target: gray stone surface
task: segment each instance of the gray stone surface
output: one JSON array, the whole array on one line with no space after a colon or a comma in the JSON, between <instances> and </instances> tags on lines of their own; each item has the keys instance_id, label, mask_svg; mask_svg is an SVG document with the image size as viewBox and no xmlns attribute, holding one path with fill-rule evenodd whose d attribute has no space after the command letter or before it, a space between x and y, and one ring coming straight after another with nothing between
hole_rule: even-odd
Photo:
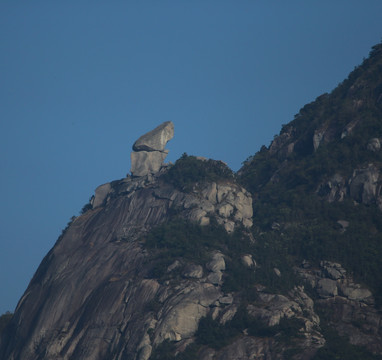
<instances>
[{"instance_id":1,"label":"gray stone surface","mask_svg":"<svg viewBox=\"0 0 382 360\"><path fill-rule=\"evenodd\" d=\"M230 301L221 291L225 266L224 255L219 252L211 253L208 276L204 275L202 266L185 266L184 278L174 287L169 281L161 284L154 279L142 278L139 274L149 273L151 264L148 260L148 253L139 240L153 227L168 219L171 206L179 210L178 215L188 220L196 216L194 210L199 207L199 221L207 217L222 219L218 211L218 205L231 204L235 213L240 211L240 193L244 194L244 203L251 204L250 195L240 186L233 182L227 183L218 190L219 184L206 184L207 192L203 195L204 187L190 194L181 192L170 185L160 183L157 177L148 175L138 177L130 176L125 179L100 186L96 191L93 202L93 210L77 217L40 266L25 294L20 301L13 320L17 333L12 338L6 358L36 360L46 355L43 360L58 360L64 351L66 358L78 359L75 354L81 354L81 359L101 360L107 358L110 348L115 349L115 358L123 358L123 354L130 353L132 359L146 360L158 344L167 339L181 342L192 338L200 319L216 306L227 307L231 305L219 303L218 299ZM170 263L168 275L172 276L176 267L184 267L184 261ZM250 213L243 209L243 216L229 221L235 226ZM160 307L160 311L151 309L153 303ZM28 333L27 340L18 335Z\"/></svg>"},{"instance_id":2,"label":"gray stone surface","mask_svg":"<svg viewBox=\"0 0 382 360\"><path fill-rule=\"evenodd\" d=\"M227 322L233 319L233 318L237 312L237 305L233 304L232 305L226 304L222 304L226 307L224 307L221 315L219 320L220 324L224 324L223 325ZM228 305L230 306L225 306Z\"/></svg>"},{"instance_id":3,"label":"gray stone surface","mask_svg":"<svg viewBox=\"0 0 382 360\"><path fill-rule=\"evenodd\" d=\"M346 179L342 176L338 173L334 174L330 180L325 183L320 185L318 192L321 196L325 196L329 202L338 201L342 201L345 197L347 193Z\"/></svg>"},{"instance_id":4,"label":"gray stone surface","mask_svg":"<svg viewBox=\"0 0 382 360\"><path fill-rule=\"evenodd\" d=\"M318 148L324 137L325 132L321 130L316 130L313 137L313 142L314 150L316 151Z\"/></svg>"},{"instance_id":5,"label":"gray stone surface","mask_svg":"<svg viewBox=\"0 0 382 360\"><path fill-rule=\"evenodd\" d=\"M243 265L249 268L251 268L255 266L255 263L253 259L251 254L246 254L241 257L241 261Z\"/></svg>"},{"instance_id":6,"label":"gray stone surface","mask_svg":"<svg viewBox=\"0 0 382 360\"><path fill-rule=\"evenodd\" d=\"M261 319L270 326L278 325L282 318L289 318L297 316L302 314L302 308L295 300L283 295L278 294L260 293L257 301L264 306L249 305L248 310L249 314L257 318Z\"/></svg>"},{"instance_id":7,"label":"gray stone surface","mask_svg":"<svg viewBox=\"0 0 382 360\"><path fill-rule=\"evenodd\" d=\"M222 280L223 273L220 271L216 271L218 272L213 272L208 275L206 280L212 284L217 285L221 284Z\"/></svg>"},{"instance_id":8,"label":"gray stone surface","mask_svg":"<svg viewBox=\"0 0 382 360\"><path fill-rule=\"evenodd\" d=\"M272 142L269 148L269 152L273 155L279 152L283 153L284 157L292 152L293 152L294 144L295 143L288 143L292 140L293 136L292 134L293 132L293 127L291 126L287 131L275 137Z\"/></svg>"},{"instance_id":9,"label":"gray stone surface","mask_svg":"<svg viewBox=\"0 0 382 360\"><path fill-rule=\"evenodd\" d=\"M223 205L221 205L218 209L218 211L219 215L225 218L229 218L231 215L234 209L232 205L228 203L227 203Z\"/></svg>"},{"instance_id":10,"label":"gray stone surface","mask_svg":"<svg viewBox=\"0 0 382 360\"><path fill-rule=\"evenodd\" d=\"M379 172L377 168L371 163L367 168L358 169L354 170L352 178L350 180L350 194L352 198L361 203L368 204L373 203L376 199L377 185L378 187Z\"/></svg>"},{"instance_id":11,"label":"gray stone surface","mask_svg":"<svg viewBox=\"0 0 382 360\"><path fill-rule=\"evenodd\" d=\"M152 346L148 344L146 345L144 345L139 351L138 356L138 360L148 360L150 358L152 351Z\"/></svg>"},{"instance_id":12,"label":"gray stone surface","mask_svg":"<svg viewBox=\"0 0 382 360\"><path fill-rule=\"evenodd\" d=\"M131 172L133 176L144 176L148 174L152 174L157 173L160 169L167 155L167 152L151 151L153 152L143 151L138 152L131 152Z\"/></svg>"},{"instance_id":13,"label":"gray stone surface","mask_svg":"<svg viewBox=\"0 0 382 360\"><path fill-rule=\"evenodd\" d=\"M168 141L172 139L174 135L174 124L170 121L168 121L163 123L154 129L143 135L133 144L133 151L164 151L166 145Z\"/></svg>"},{"instance_id":14,"label":"gray stone surface","mask_svg":"<svg viewBox=\"0 0 382 360\"><path fill-rule=\"evenodd\" d=\"M157 173L161 168L169 150L164 150L167 143L174 135L174 127L173 123L168 121L160 125L156 128L140 137L133 145L133 151L131 154L131 171L132 175L141 177L144 176Z\"/></svg>"},{"instance_id":15,"label":"gray stone surface","mask_svg":"<svg viewBox=\"0 0 382 360\"><path fill-rule=\"evenodd\" d=\"M336 281L329 279L325 278L318 281L318 292L321 297L330 297L338 295L338 292L337 285Z\"/></svg>"},{"instance_id":16,"label":"gray stone surface","mask_svg":"<svg viewBox=\"0 0 382 360\"><path fill-rule=\"evenodd\" d=\"M320 296L320 300L315 300L315 308L326 311L330 316L329 321L331 327L335 328L341 336L345 336L349 338L351 344L365 346L371 351L376 352L382 352L382 338L380 335L380 330L382 322L382 317L378 310L374 307L375 301L371 291L360 284L355 283L351 277L342 266L341 264L328 261L321 261L319 270L314 267L304 268L303 266L296 270L301 276L315 288Z\"/></svg>"},{"instance_id":17,"label":"gray stone surface","mask_svg":"<svg viewBox=\"0 0 382 360\"><path fill-rule=\"evenodd\" d=\"M221 295L218 289L211 284L194 282L189 284L182 288L182 291L177 292L176 296L171 296L166 300L162 309L162 313L155 330L153 343L158 344L167 339L178 341L192 337L196 330L200 319L207 315L208 307L216 301Z\"/></svg>"},{"instance_id":18,"label":"gray stone surface","mask_svg":"<svg viewBox=\"0 0 382 360\"><path fill-rule=\"evenodd\" d=\"M202 193L205 198L213 204L216 204L217 202L217 184L214 182L213 182L203 189Z\"/></svg>"},{"instance_id":19,"label":"gray stone surface","mask_svg":"<svg viewBox=\"0 0 382 360\"><path fill-rule=\"evenodd\" d=\"M97 187L97 188L95 191L94 200L93 198L92 204L93 208L95 208L103 204L104 201L111 190L111 185L110 183L106 183Z\"/></svg>"},{"instance_id":20,"label":"gray stone surface","mask_svg":"<svg viewBox=\"0 0 382 360\"><path fill-rule=\"evenodd\" d=\"M281 277L281 273L279 269L278 268L274 268L273 270L275 274L279 277Z\"/></svg>"},{"instance_id":21,"label":"gray stone surface","mask_svg":"<svg viewBox=\"0 0 382 360\"><path fill-rule=\"evenodd\" d=\"M233 299L232 295L226 295L228 296L224 296L220 298L219 299L220 304L225 305L227 305L232 304L233 300Z\"/></svg>"},{"instance_id":22,"label":"gray stone surface","mask_svg":"<svg viewBox=\"0 0 382 360\"><path fill-rule=\"evenodd\" d=\"M345 232L349 226L350 225L349 221L343 220L338 220L337 222L341 227L341 232Z\"/></svg>"},{"instance_id":23,"label":"gray stone surface","mask_svg":"<svg viewBox=\"0 0 382 360\"><path fill-rule=\"evenodd\" d=\"M337 280L345 277L346 273L346 271L341 265L341 264L328 261L321 261L320 265L323 269L323 274L327 277L333 280Z\"/></svg>"},{"instance_id":24,"label":"gray stone surface","mask_svg":"<svg viewBox=\"0 0 382 360\"><path fill-rule=\"evenodd\" d=\"M368 143L367 148L369 151L378 152L381 148L381 144L379 139L377 138L372 138Z\"/></svg>"},{"instance_id":25,"label":"gray stone surface","mask_svg":"<svg viewBox=\"0 0 382 360\"><path fill-rule=\"evenodd\" d=\"M212 256L212 260L206 265L207 269L213 272L217 272L225 270L225 264L224 255L220 252L215 252Z\"/></svg>"},{"instance_id":26,"label":"gray stone surface","mask_svg":"<svg viewBox=\"0 0 382 360\"><path fill-rule=\"evenodd\" d=\"M185 269L183 275L186 277L190 278L194 278L199 279L203 277L203 268L201 265L189 264Z\"/></svg>"},{"instance_id":27,"label":"gray stone surface","mask_svg":"<svg viewBox=\"0 0 382 360\"><path fill-rule=\"evenodd\" d=\"M129 177L97 188L94 200L97 207L75 219L44 260L19 303L12 321L14 331L5 353L0 353L0 358L8 359L49 360L101 360L108 359L112 348L114 359L124 359L126 355L133 360L148 360L157 346L168 338L178 350L195 339L195 332L202 317L210 315L222 324L230 321L243 303L240 292L224 293L222 286L231 273L224 273L226 263L233 255L224 251L211 251L211 258L201 265L189 264L186 259L171 262L166 275L171 279L163 282L147 277L154 265L150 257L150 249L145 249L143 240L150 229L170 219L169 209L177 208L177 214L187 220L200 221L215 217L225 225L236 226L252 219L252 198L241 186L233 182L206 184L204 188L195 188L192 193L185 194L168 184L163 184L156 176ZM372 344L378 352L382 349L380 332L382 321L380 313L373 307L373 297L368 289L350 280L341 264L322 260L318 268L305 262L300 270L306 273L305 277L322 296L314 301L298 286L282 294L273 293L260 284L255 284L257 299L248 305L248 313L268 325L275 325L285 318L301 320L301 328L293 342L306 351L315 351L324 344L315 307L323 305L333 311L333 320L339 333L345 334L356 344ZM200 359L282 359L285 346L274 337L265 338L250 336L245 330L222 349L203 348ZM256 264L249 253L234 255L255 272ZM228 204L233 209L229 219L218 209ZM365 330L354 329L353 323L358 323ZM308 354L297 359L310 359L313 355ZM182 276L178 276L177 268L182 270Z\"/></svg>"},{"instance_id":28,"label":"gray stone surface","mask_svg":"<svg viewBox=\"0 0 382 360\"><path fill-rule=\"evenodd\" d=\"M353 283L348 284L344 283L340 285L340 290L342 294L351 300L362 301L363 301L371 297L372 297L372 293L367 289L366 288L362 288Z\"/></svg>"},{"instance_id":29,"label":"gray stone surface","mask_svg":"<svg viewBox=\"0 0 382 360\"><path fill-rule=\"evenodd\" d=\"M252 218L253 212L251 195L243 188L231 183L219 184L214 182L205 185L201 190L194 190L202 196L198 198L191 196L185 197L184 208L190 209L190 219L202 225L206 225L210 223L209 217L213 214L219 223L225 228L228 233L233 232L237 223L241 223L244 227L249 228L252 226Z\"/></svg>"},{"instance_id":30,"label":"gray stone surface","mask_svg":"<svg viewBox=\"0 0 382 360\"><path fill-rule=\"evenodd\" d=\"M175 260L172 264L168 266L167 271L167 272L171 272L176 269L180 267L181 266L181 262L180 264L179 260Z\"/></svg>"}]
</instances>

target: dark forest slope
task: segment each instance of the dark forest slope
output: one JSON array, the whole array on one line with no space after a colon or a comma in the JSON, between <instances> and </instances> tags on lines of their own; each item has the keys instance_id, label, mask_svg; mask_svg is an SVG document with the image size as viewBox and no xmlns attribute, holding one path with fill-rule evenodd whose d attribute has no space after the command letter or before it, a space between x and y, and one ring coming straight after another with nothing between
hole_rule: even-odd
<instances>
[{"instance_id":1,"label":"dark forest slope","mask_svg":"<svg viewBox=\"0 0 382 360\"><path fill-rule=\"evenodd\" d=\"M270 230L269 236L277 238L282 231L285 254L293 259L319 261L323 258L341 262L359 279L373 288L380 304L382 299L382 207L381 186L382 152L379 145L382 140L382 43L373 47L369 57L358 67L331 93L320 96L313 102L303 107L292 122L286 125L268 148L263 147L257 154L246 161L239 173L241 181L255 196L254 214L255 227L258 232Z\"/></svg>"}]
</instances>

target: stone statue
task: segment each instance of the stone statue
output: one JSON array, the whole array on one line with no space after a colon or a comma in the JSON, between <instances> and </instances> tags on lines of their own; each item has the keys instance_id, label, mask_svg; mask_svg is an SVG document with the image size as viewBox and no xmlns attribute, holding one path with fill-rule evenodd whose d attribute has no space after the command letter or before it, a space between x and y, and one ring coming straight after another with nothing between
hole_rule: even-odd
<instances>
[{"instance_id":1,"label":"stone statue","mask_svg":"<svg viewBox=\"0 0 382 360\"><path fill-rule=\"evenodd\" d=\"M168 141L172 139L174 135L174 124L170 121L168 121L163 123L151 131L141 136L133 145L133 151L131 154L131 172L133 176L143 176L155 173L159 171L169 151L165 147Z\"/></svg>"}]
</instances>

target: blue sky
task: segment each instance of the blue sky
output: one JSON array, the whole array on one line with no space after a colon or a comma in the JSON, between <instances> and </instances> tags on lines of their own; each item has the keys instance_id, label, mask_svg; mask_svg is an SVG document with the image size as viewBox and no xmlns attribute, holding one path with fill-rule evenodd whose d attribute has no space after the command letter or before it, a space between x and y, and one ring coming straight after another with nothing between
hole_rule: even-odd
<instances>
[{"instance_id":1,"label":"blue sky","mask_svg":"<svg viewBox=\"0 0 382 360\"><path fill-rule=\"evenodd\" d=\"M180 1L10 1L2 0L0 4L0 178L0 314L8 310L13 310L42 259L52 246L72 215L77 215L99 184L122 178L129 172L131 146L139 136L165 121L172 120L175 125L175 136L166 147L171 151L167 159L174 162L183 152L223 160L236 171L245 159L270 142L284 124L292 120L301 107L323 93L331 91L369 52L371 47L382 40L382 2L370 0L293 1Z\"/></svg>"}]
</instances>

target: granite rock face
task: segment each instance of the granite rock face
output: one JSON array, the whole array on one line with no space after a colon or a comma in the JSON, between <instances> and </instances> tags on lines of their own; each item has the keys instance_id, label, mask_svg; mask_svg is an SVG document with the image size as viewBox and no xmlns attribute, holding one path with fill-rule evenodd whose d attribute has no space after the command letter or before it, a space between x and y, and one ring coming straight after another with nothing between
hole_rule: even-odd
<instances>
[{"instance_id":1,"label":"granite rock face","mask_svg":"<svg viewBox=\"0 0 382 360\"><path fill-rule=\"evenodd\" d=\"M154 129L147 133L141 136L133 145L133 151L164 151L166 145L168 141L172 139L174 135L174 124L170 121L168 121L163 123Z\"/></svg>"},{"instance_id":2,"label":"granite rock face","mask_svg":"<svg viewBox=\"0 0 382 360\"><path fill-rule=\"evenodd\" d=\"M366 205L377 204L382 211L381 179L381 169L375 164L371 163L364 167L355 168L351 176L347 178L337 173L336 173L328 180L318 186L317 194L325 198L330 202L337 201L343 201L346 197L350 197L358 203L361 203Z\"/></svg>"},{"instance_id":3,"label":"granite rock face","mask_svg":"<svg viewBox=\"0 0 382 360\"><path fill-rule=\"evenodd\" d=\"M96 191L92 202L93 208L74 219L42 262L16 309L9 337L0 339L0 358L12 360L20 359L37 360L96 360L113 359L148 360L158 346L167 340L175 344L177 351L182 351L193 342L201 319L208 315L223 326L233 319L243 305L240 292L227 292L224 287L230 269L231 253L212 249L202 265L180 258L166 267L167 273L175 274L172 281L162 281L150 275L155 265L150 260L150 251L144 247L144 236L154 227L171 218L171 209L177 209L177 215L205 226L213 218L229 232L238 226L247 228L252 219L252 200L248 192L234 181L212 182L196 188L190 193L184 193L161 179L162 169L157 174L127 178L102 185ZM374 306L374 298L369 290L352 281L340 264L324 261L317 270L306 263L295 271L318 293L318 300L313 302L302 286L297 286L285 294L272 293L259 284L255 284L256 300L246 305L246 312L267 326L277 326L283 320L298 320L300 324L294 344L300 352L298 359L310 359L326 341L320 331L320 319L315 311L316 306L332 309L336 315L332 322L340 334L347 335L354 344L364 345L372 351L381 352L382 339L379 333L382 321ZM204 346L198 355L200 359L250 360L256 356L260 359L283 359L282 353L287 349L274 338L250 336L244 331L225 347L217 349ZM257 271L256 263L250 254L243 252L238 259L246 271ZM357 321L362 323L365 329L353 327ZM366 331L372 331L374 335L370 336Z\"/></svg>"},{"instance_id":4,"label":"granite rock face","mask_svg":"<svg viewBox=\"0 0 382 360\"><path fill-rule=\"evenodd\" d=\"M378 196L377 189L379 185L378 182L380 174L378 169L372 163L368 167L354 170L352 178L351 178L349 187L350 189L350 196L358 202L366 204L369 204L376 201L376 196Z\"/></svg>"},{"instance_id":5,"label":"granite rock face","mask_svg":"<svg viewBox=\"0 0 382 360\"><path fill-rule=\"evenodd\" d=\"M133 176L143 176L156 173L160 170L169 151L164 149L168 141L172 139L174 135L174 126L172 122L168 121L160 125L151 131L140 137L133 145L133 151L131 154L131 172Z\"/></svg>"},{"instance_id":6,"label":"granite rock face","mask_svg":"<svg viewBox=\"0 0 382 360\"><path fill-rule=\"evenodd\" d=\"M381 333L382 317L380 313L374 305L375 301L373 296L370 290L360 284L356 283L341 265L341 264L328 261L321 261L319 268L312 267L307 263L296 269L297 273L316 291L319 298L314 302L317 309L326 311L330 316L330 325L336 329L340 335L348 337L350 342L355 345L365 346L370 351L376 353L382 353L382 338Z\"/></svg>"},{"instance_id":7,"label":"granite rock face","mask_svg":"<svg viewBox=\"0 0 382 360\"><path fill-rule=\"evenodd\" d=\"M164 161L167 156L167 152L151 151L152 152L144 151L138 152L131 152L131 171L134 176L143 176L149 174L153 174L158 172L162 166Z\"/></svg>"},{"instance_id":8,"label":"granite rock face","mask_svg":"<svg viewBox=\"0 0 382 360\"><path fill-rule=\"evenodd\" d=\"M2 339L0 345L0 359L88 360L119 359L127 358L144 360L149 358L154 348L167 339L175 342L190 341L198 327L199 320L217 306L218 300L228 297L221 289L225 269L224 256L219 252L213 252L204 267L181 261L169 267L168 271L180 270L184 276L176 286L160 282L150 276L152 265L148 260L149 254L142 244L142 238L155 226L170 218L170 209L178 208L178 215L187 220L203 223L203 219L215 218L224 225L226 214L220 215L219 208L229 200L237 217L232 217L232 226L246 226L251 214L244 204L252 204L249 194L240 186L233 182L224 184L214 183L191 193L184 193L161 180L162 169L158 174L127 178L99 186L91 202L93 208L74 219L42 262L16 309L13 319L14 334L8 339ZM243 197L244 208L238 204ZM208 194L212 201L206 199Z\"/></svg>"},{"instance_id":9,"label":"granite rock face","mask_svg":"<svg viewBox=\"0 0 382 360\"><path fill-rule=\"evenodd\" d=\"M380 140L379 138L374 138L370 139L367 145L367 149L370 151L377 152L381 149L381 145Z\"/></svg>"}]
</instances>

